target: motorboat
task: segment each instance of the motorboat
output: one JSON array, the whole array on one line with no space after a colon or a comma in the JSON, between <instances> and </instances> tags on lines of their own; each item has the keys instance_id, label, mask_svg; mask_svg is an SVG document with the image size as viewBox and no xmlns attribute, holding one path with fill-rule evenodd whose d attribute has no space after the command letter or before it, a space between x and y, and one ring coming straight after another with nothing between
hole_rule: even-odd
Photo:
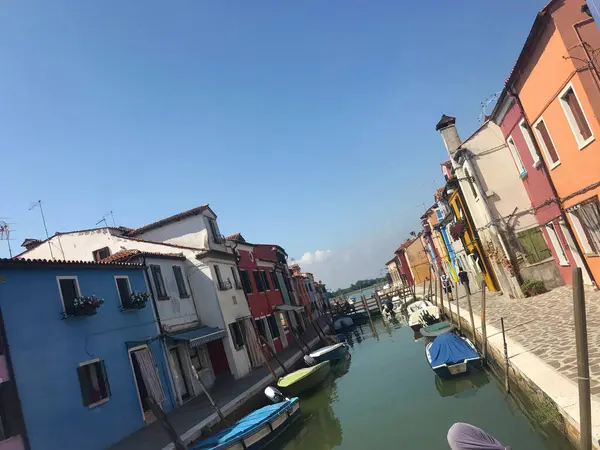
<instances>
[{"instance_id":1,"label":"motorboat","mask_svg":"<svg viewBox=\"0 0 600 450\"><path fill-rule=\"evenodd\" d=\"M429 325L424 325L420 330L421 336L429 338L434 338L442 334L447 333L452 331L456 328L453 324L446 321L442 321Z\"/></svg>"},{"instance_id":2,"label":"motorboat","mask_svg":"<svg viewBox=\"0 0 600 450\"><path fill-rule=\"evenodd\" d=\"M406 309L407 311L407 315L410 317L411 314L420 309L422 309L432 305L429 301L423 300L418 300L414 302L407 305Z\"/></svg>"},{"instance_id":3,"label":"motorboat","mask_svg":"<svg viewBox=\"0 0 600 450\"><path fill-rule=\"evenodd\" d=\"M326 361L318 363L314 366L300 369L290 373L280 378L277 383L277 387L283 391L283 393L289 396L297 396L302 393L310 390L314 388L324 381L330 373L331 367L330 361Z\"/></svg>"},{"instance_id":4,"label":"motorboat","mask_svg":"<svg viewBox=\"0 0 600 450\"><path fill-rule=\"evenodd\" d=\"M428 315L434 319L439 321L441 313L437 306L430 305L412 312L409 316L408 323L411 328L416 331L421 329L426 323L423 319L423 315Z\"/></svg>"},{"instance_id":5,"label":"motorboat","mask_svg":"<svg viewBox=\"0 0 600 450\"><path fill-rule=\"evenodd\" d=\"M444 333L434 339L434 341L426 345L426 356L429 363L436 374L441 378L449 378L475 370L481 369L483 361L475 347L467 338L459 336L454 333Z\"/></svg>"},{"instance_id":6,"label":"motorboat","mask_svg":"<svg viewBox=\"0 0 600 450\"><path fill-rule=\"evenodd\" d=\"M264 392L276 403L257 409L228 427L193 446L191 450L249 449L256 450L264 448L271 442L289 428L301 416L300 409L300 403L298 398L285 398L279 391L269 386Z\"/></svg>"},{"instance_id":7,"label":"motorboat","mask_svg":"<svg viewBox=\"0 0 600 450\"><path fill-rule=\"evenodd\" d=\"M305 359L312 362L319 363L326 361L330 361L334 362L341 359L345 357L348 352L348 345L344 343L339 343L329 346L323 347L309 354Z\"/></svg>"},{"instance_id":8,"label":"motorboat","mask_svg":"<svg viewBox=\"0 0 600 450\"><path fill-rule=\"evenodd\" d=\"M342 316L340 316L335 318L333 324L334 329L335 331L339 331L347 329L353 326L354 322L352 318L346 315Z\"/></svg>"}]
</instances>

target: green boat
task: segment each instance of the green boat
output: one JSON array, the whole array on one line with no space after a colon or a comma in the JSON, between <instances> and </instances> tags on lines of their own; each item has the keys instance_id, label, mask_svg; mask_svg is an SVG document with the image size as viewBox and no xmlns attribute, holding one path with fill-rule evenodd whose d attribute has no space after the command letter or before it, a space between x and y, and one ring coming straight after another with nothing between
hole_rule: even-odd
<instances>
[{"instance_id":1,"label":"green boat","mask_svg":"<svg viewBox=\"0 0 600 450\"><path fill-rule=\"evenodd\" d=\"M454 325L445 321L442 321L431 325L425 326L420 330L420 334L425 337L436 337L440 335L451 331L454 329Z\"/></svg>"},{"instance_id":2,"label":"green boat","mask_svg":"<svg viewBox=\"0 0 600 450\"><path fill-rule=\"evenodd\" d=\"M277 383L277 387L288 397L294 397L315 387L324 381L330 373L330 361L324 361L314 366L300 369L280 378Z\"/></svg>"}]
</instances>

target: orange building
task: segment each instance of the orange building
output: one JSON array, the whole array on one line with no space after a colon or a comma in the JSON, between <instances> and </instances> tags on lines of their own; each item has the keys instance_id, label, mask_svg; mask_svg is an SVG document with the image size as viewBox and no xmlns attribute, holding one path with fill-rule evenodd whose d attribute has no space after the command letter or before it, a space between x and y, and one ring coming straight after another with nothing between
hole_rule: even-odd
<instances>
[{"instance_id":1,"label":"orange building","mask_svg":"<svg viewBox=\"0 0 600 450\"><path fill-rule=\"evenodd\" d=\"M571 226L573 233L568 233L567 242L575 257L575 263L583 269L585 283L600 282L600 122L600 83L599 62L596 56L600 49L600 31L596 23L581 8L581 2L558 0L552 0L537 16L525 45L507 81L507 88L520 104L541 151L540 164L544 165L557 195L547 201L558 203L563 212L563 217Z\"/></svg>"},{"instance_id":2,"label":"orange building","mask_svg":"<svg viewBox=\"0 0 600 450\"><path fill-rule=\"evenodd\" d=\"M430 267L429 260L426 253L420 238L422 234L419 234L409 245L405 247L405 255L415 284L421 284L425 282L425 280L429 278L430 274Z\"/></svg>"}]
</instances>

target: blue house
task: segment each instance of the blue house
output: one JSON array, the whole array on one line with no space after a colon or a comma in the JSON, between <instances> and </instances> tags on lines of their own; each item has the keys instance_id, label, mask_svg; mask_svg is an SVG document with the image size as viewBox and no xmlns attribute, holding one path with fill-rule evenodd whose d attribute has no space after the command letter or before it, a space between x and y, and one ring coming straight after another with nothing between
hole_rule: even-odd
<instances>
[{"instance_id":1,"label":"blue house","mask_svg":"<svg viewBox=\"0 0 600 450\"><path fill-rule=\"evenodd\" d=\"M14 378L26 430L24 438L32 448L57 449L104 449L153 420L148 397L155 399L166 412L172 409L172 393L164 351L144 272L144 266L140 264L0 259L0 307L2 320L0 330L5 338L7 362Z\"/></svg>"}]
</instances>

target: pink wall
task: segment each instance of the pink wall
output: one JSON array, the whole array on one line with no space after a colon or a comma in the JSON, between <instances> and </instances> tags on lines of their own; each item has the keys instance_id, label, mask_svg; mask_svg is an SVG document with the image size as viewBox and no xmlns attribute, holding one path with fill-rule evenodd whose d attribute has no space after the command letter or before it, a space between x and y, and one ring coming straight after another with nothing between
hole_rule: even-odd
<instances>
[{"instance_id":1,"label":"pink wall","mask_svg":"<svg viewBox=\"0 0 600 450\"><path fill-rule=\"evenodd\" d=\"M526 191L533 207L538 206L548 199L555 196L543 166L534 167L534 160L519 125L524 116L518 104L514 102L499 125L505 139L512 138L527 173L522 179ZM535 213L549 248L558 266L563 279L567 284L571 284L571 267L576 265L567 245L566 240L561 228L558 224L561 214L558 204L553 202L538 209ZM545 225L553 221L559 238L571 265L561 266L555 250L550 240ZM531 138L534 143L535 138L531 132Z\"/></svg>"},{"instance_id":2,"label":"pink wall","mask_svg":"<svg viewBox=\"0 0 600 450\"><path fill-rule=\"evenodd\" d=\"M414 280L411 273L404 251L403 251L396 252L396 254L400 263L400 271L405 277L406 281L409 286L414 286Z\"/></svg>"},{"instance_id":3,"label":"pink wall","mask_svg":"<svg viewBox=\"0 0 600 450\"><path fill-rule=\"evenodd\" d=\"M0 441L0 450L24 450L24 445L22 440L20 436L15 436L3 441Z\"/></svg>"}]
</instances>

